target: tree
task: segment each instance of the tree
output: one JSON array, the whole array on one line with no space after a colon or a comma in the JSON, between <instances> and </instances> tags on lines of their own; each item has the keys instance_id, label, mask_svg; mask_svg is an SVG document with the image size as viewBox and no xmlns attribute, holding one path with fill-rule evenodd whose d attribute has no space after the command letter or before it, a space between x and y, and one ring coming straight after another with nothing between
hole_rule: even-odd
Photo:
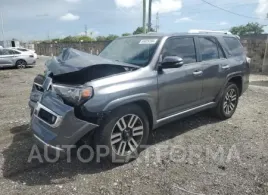
<instances>
[{"instance_id":1,"label":"tree","mask_svg":"<svg viewBox=\"0 0 268 195\"><path fill-rule=\"evenodd\" d=\"M263 27L263 25L261 25L258 23L249 23L246 25L242 25L234 27L231 28L230 31L233 35L234 34L241 36L251 34L262 34L264 32Z\"/></svg>"},{"instance_id":2,"label":"tree","mask_svg":"<svg viewBox=\"0 0 268 195\"><path fill-rule=\"evenodd\" d=\"M97 36L96 39L96 41L106 41L106 37L104 36Z\"/></svg>"},{"instance_id":3,"label":"tree","mask_svg":"<svg viewBox=\"0 0 268 195\"><path fill-rule=\"evenodd\" d=\"M78 37L68 36L64 38L63 37L62 42L70 43L71 42L79 42L79 41Z\"/></svg>"},{"instance_id":4,"label":"tree","mask_svg":"<svg viewBox=\"0 0 268 195\"><path fill-rule=\"evenodd\" d=\"M119 37L119 36L111 34L107 36L106 39L108 41L114 40L115 39Z\"/></svg>"},{"instance_id":5,"label":"tree","mask_svg":"<svg viewBox=\"0 0 268 195\"><path fill-rule=\"evenodd\" d=\"M132 34L130 33L123 33L122 36L130 36Z\"/></svg>"},{"instance_id":6,"label":"tree","mask_svg":"<svg viewBox=\"0 0 268 195\"><path fill-rule=\"evenodd\" d=\"M84 36L79 36L77 37L79 41L83 40L85 42L90 42L95 40L91 37L83 35Z\"/></svg>"},{"instance_id":7,"label":"tree","mask_svg":"<svg viewBox=\"0 0 268 195\"><path fill-rule=\"evenodd\" d=\"M133 33L134 35L138 34L142 34L143 32L143 27L138 27Z\"/></svg>"}]
</instances>

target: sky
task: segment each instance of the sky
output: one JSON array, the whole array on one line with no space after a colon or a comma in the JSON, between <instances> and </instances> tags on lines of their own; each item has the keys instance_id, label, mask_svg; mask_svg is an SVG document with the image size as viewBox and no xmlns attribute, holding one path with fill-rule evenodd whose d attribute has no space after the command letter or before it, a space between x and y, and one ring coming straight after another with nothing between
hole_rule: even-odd
<instances>
[{"instance_id":1,"label":"sky","mask_svg":"<svg viewBox=\"0 0 268 195\"><path fill-rule=\"evenodd\" d=\"M99 36L111 34L115 34L120 35L127 32L132 33L138 26L142 26L142 0L0 0L0 11L2 12L4 35L5 40L15 38L23 41L51 39L54 38L62 38L66 36L82 35L85 34L85 24L93 36ZM152 9L153 13L153 28L156 23L156 13L159 13L159 32L185 32L191 29L222 30L227 30L234 26L246 24L249 22L258 22L264 25L268 25L267 15L268 9L268 0L205 0L217 6L236 13L247 16L252 18L238 16L216 8L200 0L153 0L153 5ZM0 40L4 39L0 30ZM268 32L268 27L265 27L265 31Z\"/></svg>"}]
</instances>

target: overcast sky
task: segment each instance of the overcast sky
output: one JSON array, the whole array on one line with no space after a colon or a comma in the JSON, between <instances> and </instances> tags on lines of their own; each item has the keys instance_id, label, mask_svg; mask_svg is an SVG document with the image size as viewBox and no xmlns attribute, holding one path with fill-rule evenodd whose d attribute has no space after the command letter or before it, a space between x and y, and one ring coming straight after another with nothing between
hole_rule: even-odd
<instances>
[{"instance_id":1,"label":"overcast sky","mask_svg":"<svg viewBox=\"0 0 268 195\"><path fill-rule=\"evenodd\" d=\"M115 34L120 35L126 32L133 32L137 27L142 25L142 0L0 0L0 9L2 12L4 23L5 39L15 38L23 40L28 40L47 39L48 35L52 38L83 34L86 24L90 32L94 32L94 36L101 35ZM268 24L268 20L252 19L244 17L236 16L213 7L199 0L153 0L153 24L155 24L155 14L159 11L160 23L160 32L178 32L187 31L190 29L202 29L217 30L228 29L232 26L244 24L251 22L259 22L262 24ZM207 0L215 5L240 14L258 18L266 18L268 10L268 0ZM0 40L2 40L2 35L0 32Z\"/></svg>"}]
</instances>

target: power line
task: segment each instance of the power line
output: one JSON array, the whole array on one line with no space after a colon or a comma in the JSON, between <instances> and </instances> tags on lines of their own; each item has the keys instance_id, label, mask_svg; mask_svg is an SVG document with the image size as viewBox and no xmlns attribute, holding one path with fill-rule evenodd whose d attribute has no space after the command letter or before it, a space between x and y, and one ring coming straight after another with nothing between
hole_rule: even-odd
<instances>
[{"instance_id":1,"label":"power line","mask_svg":"<svg viewBox=\"0 0 268 195\"><path fill-rule=\"evenodd\" d=\"M260 19L262 18L248 16L237 13L231 11L218 6L206 1L207 0L200 0L203 1L205 3L206 3L214 7L224 11L238 16L243 17L254 19L255 19L268 20L266 19Z\"/></svg>"}]
</instances>

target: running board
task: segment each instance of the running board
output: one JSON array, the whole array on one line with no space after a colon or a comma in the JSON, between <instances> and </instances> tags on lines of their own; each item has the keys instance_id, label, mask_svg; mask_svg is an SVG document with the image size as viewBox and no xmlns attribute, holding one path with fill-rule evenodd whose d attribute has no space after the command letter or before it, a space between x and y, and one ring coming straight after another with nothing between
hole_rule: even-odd
<instances>
[{"instance_id":1,"label":"running board","mask_svg":"<svg viewBox=\"0 0 268 195\"><path fill-rule=\"evenodd\" d=\"M158 120L157 119L157 124L170 120L172 120L174 118L184 115L188 114L186 113L195 112L195 111L198 112L204 110L208 108L210 108L214 106L215 104L215 102L212 102L205 104L197 107L186 110L172 115L162 118Z\"/></svg>"}]
</instances>

